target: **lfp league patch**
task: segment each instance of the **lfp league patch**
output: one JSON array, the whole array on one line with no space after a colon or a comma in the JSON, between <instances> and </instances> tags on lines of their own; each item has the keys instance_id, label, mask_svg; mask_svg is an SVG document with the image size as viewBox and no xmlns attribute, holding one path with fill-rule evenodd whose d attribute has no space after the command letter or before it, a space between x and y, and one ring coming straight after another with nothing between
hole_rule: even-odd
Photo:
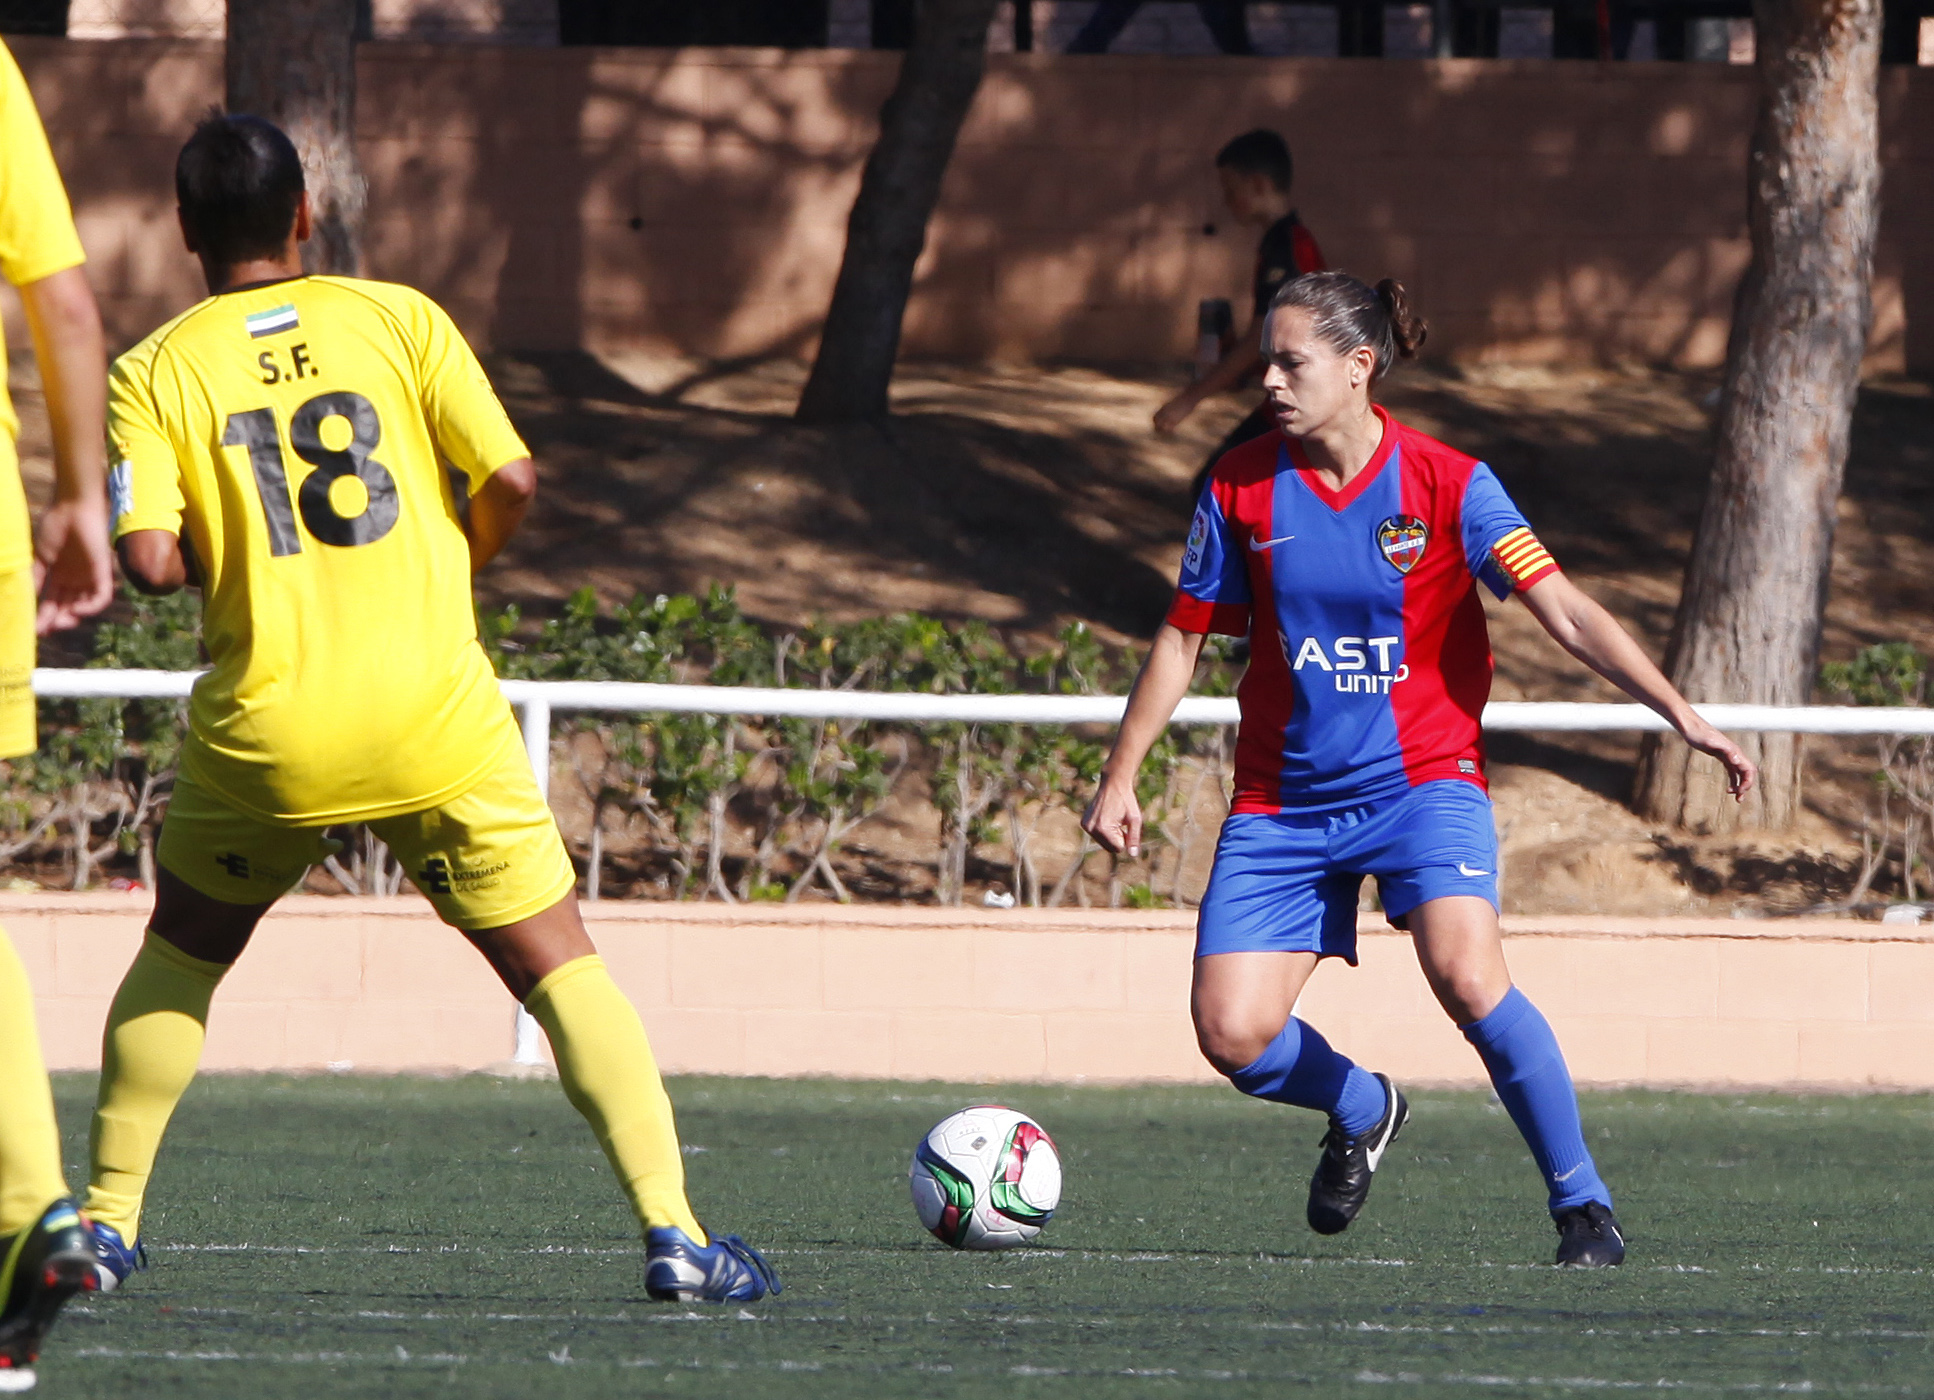
<instances>
[{"instance_id":1,"label":"lfp league patch","mask_svg":"<svg viewBox=\"0 0 1934 1400\"><path fill-rule=\"evenodd\" d=\"M1378 545L1385 558L1402 574L1407 575L1422 558L1428 543L1429 532L1425 522L1415 516L1397 515L1385 519L1378 528L1376 536Z\"/></svg>"},{"instance_id":2,"label":"lfp league patch","mask_svg":"<svg viewBox=\"0 0 1934 1400\"><path fill-rule=\"evenodd\" d=\"M1203 551L1208 538L1210 527L1206 505L1197 507L1187 539L1183 563L1184 571L1191 575L1199 573L1203 560Z\"/></svg>"}]
</instances>

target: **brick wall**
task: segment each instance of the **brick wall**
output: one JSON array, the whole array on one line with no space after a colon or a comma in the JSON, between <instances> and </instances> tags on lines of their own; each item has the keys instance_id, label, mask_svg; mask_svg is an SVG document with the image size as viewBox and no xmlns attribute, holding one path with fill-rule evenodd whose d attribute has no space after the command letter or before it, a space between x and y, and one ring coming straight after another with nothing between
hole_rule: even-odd
<instances>
[{"instance_id":1,"label":"brick wall","mask_svg":"<svg viewBox=\"0 0 1934 1400\"><path fill-rule=\"evenodd\" d=\"M660 1060L670 1072L985 1081L1215 1082L1195 1047L1187 1009L1194 916L1178 911L993 911L926 908L605 903L585 906L588 924L617 981L642 1012ZM1586 1084L1934 1088L1934 930L1844 922L1508 918L1506 951L1517 980L1553 1020L1577 1079ZM280 904L215 999L204 1066L231 1070L475 1070L509 1057L513 1004L480 958L418 899L357 900L301 897ZM41 1030L52 1068L95 1068L106 1007L139 941L148 902L134 895L0 895L0 915L40 995ZM1406 1082L1482 1083L1478 1060L1431 998L1406 938L1366 915L1357 970L1329 962L1307 988L1300 1010L1345 1052Z\"/></svg>"},{"instance_id":2,"label":"brick wall","mask_svg":"<svg viewBox=\"0 0 1934 1400\"><path fill-rule=\"evenodd\" d=\"M1638 359L1707 366L1722 357L1733 288L1744 263L1744 155L1753 97L1751 70L1723 65L1028 56L996 55L950 172L908 315L905 349L913 355L1142 361L1186 357L1198 297L1241 294L1254 241L1219 210L1209 159L1223 138L1256 123L1282 128L1297 151L1300 211L1334 261L1367 276L1404 277L1433 323L1432 350L1471 357ZM359 71L361 145L371 180L370 271L426 287L483 343L527 348L637 346L702 355L808 352L836 271L849 207L897 56L847 51L537 49L367 45ZM127 343L201 293L173 227L171 158L197 113L220 96L220 45L208 42L19 40L13 43L48 119L115 337ZM1877 285L1876 366L1934 366L1934 73L1900 68L1884 73L1886 191Z\"/></svg>"}]
</instances>

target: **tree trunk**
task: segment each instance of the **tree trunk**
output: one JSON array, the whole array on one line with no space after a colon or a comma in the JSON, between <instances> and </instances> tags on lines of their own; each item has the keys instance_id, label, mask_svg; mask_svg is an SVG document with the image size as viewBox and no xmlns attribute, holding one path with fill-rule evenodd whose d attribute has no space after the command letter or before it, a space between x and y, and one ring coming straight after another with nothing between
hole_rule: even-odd
<instances>
[{"instance_id":1,"label":"tree trunk","mask_svg":"<svg viewBox=\"0 0 1934 1400\"><path fill-rule=\"evenodd\" d=\"M957 136L982 78L987 33L997 0L919 0L914 37L893 90L882 110L880 131L849 218L847 243L815 363L795 413L799 421L824 423L881 418L887 414L889 387L914 268Z\"/></svg>"},{"instance_id":2,"label":"tree trunk","mask_svg":"<svg viewBox=\"0 0 1934 1400\"><path fill-rule=\"evenodd\" d=\"M1760 102L1748 169L1752 263L1739 289L1719 415L1715 464L1688 568L1666 666L1674 682L1694 702L1805 704L1812 692L1852 410L1871 319L1870 277L1878 208L1878 60L1881 0L1755 0ZM1726 797L1722 767L1675 742L1649 741L1641 760L1636 804L1645 816L1705 832L1790 826L1801 797L1802 753L1797 735L1736 735L1761 767L1760 784L1742 805Z\"/></svg>"},{"instance_id":3,"label":"tree trunk","mask_svg":"<svg viewBox=\"0 0 1934 1400\"><path fill-rule=\"evenodd\" d=\"M227 8L226 102L229 112L253 114L274 122L290 136L302 156L316 232L303 251L306 270L354 275L360 272L366 189L355 149L355 54L356 0L229 0Z\"/></svg>"}]
</instances>

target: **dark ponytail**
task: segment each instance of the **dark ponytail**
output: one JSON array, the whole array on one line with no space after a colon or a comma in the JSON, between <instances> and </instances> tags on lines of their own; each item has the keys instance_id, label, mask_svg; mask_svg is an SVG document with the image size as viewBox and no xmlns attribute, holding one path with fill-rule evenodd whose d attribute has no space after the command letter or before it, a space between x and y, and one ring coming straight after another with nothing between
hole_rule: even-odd
<instances>
[{"instance_id":1,"label":"dark ponytail","mask_svg":"<svg viewBox=\"0 0 1934 1400\"><path fill-rule=\"evenodd\" d=\"M1295 277L1284 283L1271 301L1270 311L1291 306L1311 312L1314 333L1343 356L1366 344L1376 355L1371 384L1380 380L1399 359L1415 359L1427 336L1427 324L1416 312L1401 282L1386 278L1373 289L1359 279L1343 272L1318 272Z\"/></svg>"},{"instance_id":2,"label":"dark ponytail","mask_svg":"<svg viewBox=\"0 0 1934 1400\"><path fill-rule=\"evenodd\" d=\"M1416 313L1402 284L1394 279L1385 278L1376 285L1375 292L1388 314L1393 346L1398 357L1407 360L1416 358L1427 337L1427 323Z\"/></svg>"}]
</instances>

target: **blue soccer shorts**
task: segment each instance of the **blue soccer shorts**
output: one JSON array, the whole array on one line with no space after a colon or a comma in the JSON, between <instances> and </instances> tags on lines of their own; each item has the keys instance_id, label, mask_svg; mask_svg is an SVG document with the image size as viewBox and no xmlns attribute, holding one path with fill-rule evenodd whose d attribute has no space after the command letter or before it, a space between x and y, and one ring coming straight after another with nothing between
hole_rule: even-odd
<instances>
[{"instance_id":1,"label":"blue soccer shorts","mask_svg":"<svg viewBox=\"0 0 1934 1400\"><path fill-rule=\"evenodd\" d=\"M1385 915L1395 924L1424 901L1455 895L1481 896L1497 907L1498 842L1489 796L1473 782L1448 779L1424 783L1397 797L1370 805L1318 813L1232 813L1222 828L1209 885L1199 911L1196 956L1248 951L1307 951L1356 963L1356 915L1363 877L1376 876Z\"/></svg>"}]
</instances>

